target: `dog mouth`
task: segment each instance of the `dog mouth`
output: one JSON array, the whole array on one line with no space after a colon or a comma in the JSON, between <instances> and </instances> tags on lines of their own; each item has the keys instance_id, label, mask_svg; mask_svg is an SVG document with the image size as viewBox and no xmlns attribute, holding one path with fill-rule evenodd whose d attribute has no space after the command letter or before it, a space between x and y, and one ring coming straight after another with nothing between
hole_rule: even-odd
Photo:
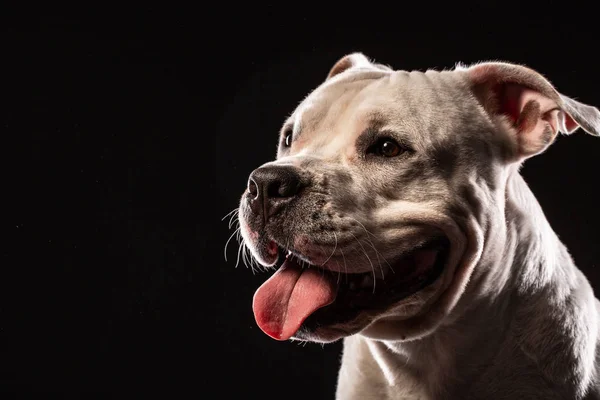
<instances>
[{"instance_id":1,"label":"dog mouth","mask_svg":"<svg viewBox=\"0 0 600 400\"><path fill-rule=\"evenodd\" d=\"M256 291L253 301L253 308L256 321L262 331L276 340L286 340L303 333L312 332L320 328L351 322L362 314L376 315L385 311L402 300L419 291L436 281L443 271L450 248L449 240L445 237L435 237L418 247L390 262L386 269L360 273L346 273L331 271L322 267L301 262L280 246L276 272Z\"/></svg>"}]
</instances>

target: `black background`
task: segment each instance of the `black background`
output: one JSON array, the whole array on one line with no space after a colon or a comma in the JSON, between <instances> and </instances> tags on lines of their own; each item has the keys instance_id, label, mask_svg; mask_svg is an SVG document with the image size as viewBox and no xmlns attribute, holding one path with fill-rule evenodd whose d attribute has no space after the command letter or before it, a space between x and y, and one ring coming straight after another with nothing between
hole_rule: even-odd
<instances>
[{"instance_id":1,"label":"black background","mask_svg":"<svg viewBox=\"0 0 600 400\"><path fill-rule=\"evenodd\" d=\"M329 11L293 4L287 9L212 4L176 11L159 8L47 11L2 14L2 131L4 223L7 233L1 250L0 305L0 388L4 391L106 392L117 398L124 388L141 391L185 389L200 398L333 399L341 344L321 345L274 342L256 327L251 309L252 292L268 277L236 264L237 244L233 239L224 258L224 245L232 232L222 218L236 207L250 171L274 157L278 131L284 119L307 94L323 80L335 61L353 50L398 69L451 68L457 61L504 60L525 64L545 74L562 93L598 107L600 80L594 53L599 37L594 21L585 21L594 11L551 3L531 10L505 4L458 8L455 4L442 8L435 4L332 4ZM528 161L522 171L559 235L596 289L600 283L596 227L600 221L597 175L600 141L579 131L571 137L562 137L543 155Z\"/></svg>"}]
</instances>

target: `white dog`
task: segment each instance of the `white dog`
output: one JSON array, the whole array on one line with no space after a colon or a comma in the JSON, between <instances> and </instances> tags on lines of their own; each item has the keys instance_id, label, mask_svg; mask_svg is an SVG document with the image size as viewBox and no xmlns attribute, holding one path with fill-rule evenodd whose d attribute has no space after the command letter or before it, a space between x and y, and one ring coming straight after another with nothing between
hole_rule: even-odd
<instances>
[{"instance_id":1,"label":"white dog","mask_svg":"<svg viewBox=\"0 0 600 400\"><path fill-rule=\"evenodd\" d=\"M518 171L524 160L545 150L560 132L568 134L578 129L600 136L600 111L561 95L541 74L520 65L492 62L446 71L406 72L373 63L357 52L340 59L331 70L326 80L301 103L282 127L277 159L253 171L238 210L243 241L261 265L279 268L255 293L253 305L257 323L267 335L279 340L298 339L324 343L345 339L336 398L340 399L600 399L598 303L586 278L577 268Z\"/></svg>"}]
</instances>

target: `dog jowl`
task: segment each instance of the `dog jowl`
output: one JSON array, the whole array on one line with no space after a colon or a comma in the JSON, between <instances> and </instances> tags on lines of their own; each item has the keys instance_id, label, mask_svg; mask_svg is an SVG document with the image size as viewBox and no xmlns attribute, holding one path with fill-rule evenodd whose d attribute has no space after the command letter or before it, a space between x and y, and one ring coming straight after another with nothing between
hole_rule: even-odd
<instances>
[{"instance_id":1,"label":"dog jowl","mask_svg":"<svg viewBox=\"0 0 600 400\"><path fill-rule=\"evenodd\" d=\"M393 398L411 393L424 398L483 397L510 384L514 398L524 398L526 388L583 397L594 384L598 313L593 292L550 227L534 197L519 174L519 167L527 158L543 152L560 133L569 134L579 129L596 136L600 135L600 114L597 109L561 95L543 75L521 65L491 62L445 71L396 71L371 61L357 52L341 59L330 71L324 82L307 96L282 126L276 159L252 171L240 203L239 216L242 238L258 263L275 271L255 293L253 307L257 324L268 335L278 340L298 339L324 343L344 338L344 353L338 387L338 398ZM553 355L536 343L540 330L562 351L556 361L541 361ZM369 364L369 373L352 376L350 364ZM528 370L527 376L515 374L515 364ZM511 369L512 373L498 374L498 367ZM482 334L489 335L486 344L479 343ZM549 378L565 383L554 387ZM500 356L500 346L509 346Z\"/></svg>"}]
</instances>

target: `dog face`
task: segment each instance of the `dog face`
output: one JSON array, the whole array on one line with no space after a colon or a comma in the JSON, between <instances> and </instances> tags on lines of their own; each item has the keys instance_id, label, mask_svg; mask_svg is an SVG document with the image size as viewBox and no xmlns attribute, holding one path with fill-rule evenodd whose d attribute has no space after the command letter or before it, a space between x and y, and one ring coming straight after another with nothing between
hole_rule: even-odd
<instances>
[{"instance_id":1,"label":"dog face","mask_svg":"<svg viewBox=\"0 0 600 400\"><path fill-rule=\"evenodd\" d=\"M341 59L331 70L325 82L309 94L282 126L276 160L265 164L252 173L238 209L243 241L260 265L278 268L274 275L257 290L253 305L257 322L264 332L279 340L295 338L326 343L359 332L369 337L398 340L417 337L432 330L449 314L464 291L467 281L476 283L486 275L482 263L494 242L488 237L492 227L503 228L506 181L521 161L544 150L560 130L568 134L581 125L590 133L598 132L590 116L597 117L597 110L562 96L541 76L528 68L491 62L453 71L399 72L368 61L362 54L352 54Z\"/></svg>"}]
</instances>

